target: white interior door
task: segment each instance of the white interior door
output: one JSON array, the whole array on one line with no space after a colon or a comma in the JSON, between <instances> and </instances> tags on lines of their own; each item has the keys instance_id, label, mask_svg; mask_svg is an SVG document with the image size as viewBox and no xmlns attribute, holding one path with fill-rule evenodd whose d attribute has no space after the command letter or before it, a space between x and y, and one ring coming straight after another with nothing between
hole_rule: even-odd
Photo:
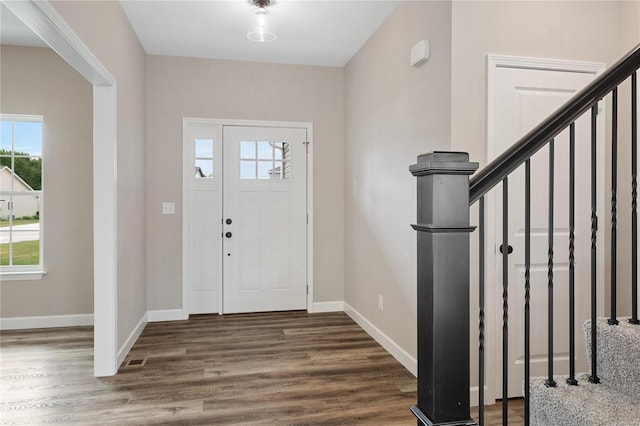
<instances>
[{"instance_id":1,"label":"white interior door","mask_svg":"<svg viewBox=\"0 0 640 426\"><path fill-rule=\"evenodd\" d=\"M494 101L491 121L493 152L500 153L540 122L594 78L593 73L500 67L495 70ZM531 159L531 268L530 272L531 306L531 376L547 376L548 335L547 309L548 303L548 240L549 148L545 147ZM569 130L555 138L554 224L553 229L554 250L553 267L554 297L554 374L567 374L569 366L569 302L568 279L569 216L568 211L569 187ZM509 177L509 243L514 249L509 258L509 367L508 397L521 396L524 372L524 304L525 286L524 239L525 221L524 198L524 165ZM589 316L590 286L590 118L588 114L576 123L575 272L576 298L576 326L575 330L577 371L587 371L582 324ZM502 238L502 195L494 196L495 240L495 278L496 312L502 312L502 264L499 249ZM496 316L497 343L496 358L497 395L501 395L502 315ZM599 248L603 251L603 243L601 239Z\"/></svg>"},{"instance_id":2,"label":"white interior door","mask_svg":"<svg viewBox=\"0 0 640 426\"><path fill-rule=\"evenodd\" d=\"M306 139L306 129L261 127L223 126L224 149L223 240L223 313L230 313L307 309L306 256L306 182L307 176Z\"/></svg>"}]
</instances>

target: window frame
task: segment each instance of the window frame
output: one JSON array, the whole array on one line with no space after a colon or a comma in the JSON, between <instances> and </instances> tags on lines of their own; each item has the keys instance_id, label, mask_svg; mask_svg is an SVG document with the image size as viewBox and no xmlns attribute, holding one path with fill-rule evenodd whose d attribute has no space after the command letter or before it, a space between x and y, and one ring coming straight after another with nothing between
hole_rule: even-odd
<instances>
[{"instance_id":1,"label":"window frame","mask_svg":"<svg viewBox=\"0 0 640 426\"><path fill-rule=\"evenodd\" d=\"M39 198L39 264L35 265L16 265L4 266L0 265L0 276L3 281L32 280L41 279L46 272L44 268L44 205L44 190L45 186L44 169L44 116L40 115L12 114L0 114L0 122L12 122L11 145L12 158L15 158L15 132L13 123L20 122L37 122L41 124L41 151L40 155L41 163L41 190L33 190L33 193L28 193ZM0 191L0 197L7 196L11 197L27 195L27 191L15 191Z\"/></svg>"}]
</instances>

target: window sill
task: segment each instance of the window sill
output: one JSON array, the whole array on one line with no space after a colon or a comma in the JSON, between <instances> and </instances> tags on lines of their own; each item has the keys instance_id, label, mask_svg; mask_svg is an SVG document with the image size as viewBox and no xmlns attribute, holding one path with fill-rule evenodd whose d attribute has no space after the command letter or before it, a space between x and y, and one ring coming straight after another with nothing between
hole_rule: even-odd
<instances>
[{"instance_id":1,"label":"window sill","mask_svg":"<svg viewBox=\"0 0 640 426\"><path fill-rule=\"evenodd\" d=\"M2 282L11 281L36 280L41 280L46 273L46 271L42 270L38 270L36 271L4 271L0 272L0 279Z\"/></svg>"}]
</instances>

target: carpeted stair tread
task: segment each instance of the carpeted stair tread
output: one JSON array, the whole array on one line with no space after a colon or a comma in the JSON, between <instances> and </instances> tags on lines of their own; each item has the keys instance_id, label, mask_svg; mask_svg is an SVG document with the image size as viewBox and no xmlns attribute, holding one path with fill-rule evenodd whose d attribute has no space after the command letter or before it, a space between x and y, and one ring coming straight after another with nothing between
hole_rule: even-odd
<instances>
[{"instance_id":1,"label":"carpeted stair tread","mask_svg":"<svg viewBox=\"0 0 640 426\"><path fill-rule=\"evenodd\" d=\"M616 388L621 392L635 395L640 399L640 325L633 325L629 323L627 318L621 318L618 325L609 325L606 319L600 319L596 320L597 334L597 348L598 356L597 373L600 379L609 386ZM587 355L590 366L591 364L591 321L587 321L584 325Z\"/></svg>"},{"instance_id":2,"label":"carpeted stair tread","mask_svg":"<svg viewBox=\"0 0 640 426\"><path fill-rule=\"evenodd\" d=\"M530 379L530 403L531 425L540 426L599 426L603 425L614 426L640 426L640 399L637 394L631 395L622 392L605 383L597 384L588 383L588 374L582 374L577 377L579 386L570 386L565 383L566 376L558 376L554 378L558 385L554 388L546 388L545 383L545 378L535 377Z\"/></svg>"}]
</instances>

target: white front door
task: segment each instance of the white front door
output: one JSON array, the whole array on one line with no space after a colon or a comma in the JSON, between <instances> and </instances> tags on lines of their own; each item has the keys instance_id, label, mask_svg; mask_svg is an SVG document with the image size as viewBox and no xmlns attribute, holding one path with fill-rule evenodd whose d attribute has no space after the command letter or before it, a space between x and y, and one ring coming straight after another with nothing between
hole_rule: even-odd
<instances>
[{"instance_id":1,"label":"white front door","mask_svg":"<svg viewBox=\"0 0 640 426\"><path fill-rule=\"evenodd\" d=\"M207 313L231 313L307 309L307 127L269 127L228 125L210 120L184 119L183 196L183 315Z\"/></svg>"},{"instance_id":2,"label":"white front door","mask_svg":"<svg viewBox=\"0 0 640 426\"><path fill-rule=\"evenodd\" d=\"M307 288L306 283L306 130L290 128L240 127L225 126L223 131L224 147L224 198L223 303L224 313L230 313L306 309Z\"/></svg>"},{"instance_id":3,"label":"white front door","mask_svg":"<svg viewBox=\"0 0 640 426\"><path fill-rule=\"evenodd\" d=\"M594 78L594 73L507 67L498 67L495 71L494 87L490 88L494 99L490 122L492 151L497 154L502 152L555 110ZM531 311L531 376L546 376L548 364L548 260L549 146L537 153L531 160L531 267L530 271ZM554 374L567 374L569 366L569 250L569 215L568 210L569 188L569 130L555 138L554 163L554 221L553 225L554 343L553 352ZM524 254L525 248L524 165L509 176L509 244L514 248L509 258L509 312L508 397L521 397L524 373L524 331L525 269ZM589 318L590 288L590 131L590 117L588 113L576 123L575 263L576 307L575 330L577 371L587 371L582 324ZM495 276L494 285L497 339L495 372L497 385L496 396L501 395L502 356L502 262L499 250L502 239L502 187L500 184L493 198L494 236ZM604 250L604 242L600 239L599 250Z\"/></svg>"}]
</instances>

